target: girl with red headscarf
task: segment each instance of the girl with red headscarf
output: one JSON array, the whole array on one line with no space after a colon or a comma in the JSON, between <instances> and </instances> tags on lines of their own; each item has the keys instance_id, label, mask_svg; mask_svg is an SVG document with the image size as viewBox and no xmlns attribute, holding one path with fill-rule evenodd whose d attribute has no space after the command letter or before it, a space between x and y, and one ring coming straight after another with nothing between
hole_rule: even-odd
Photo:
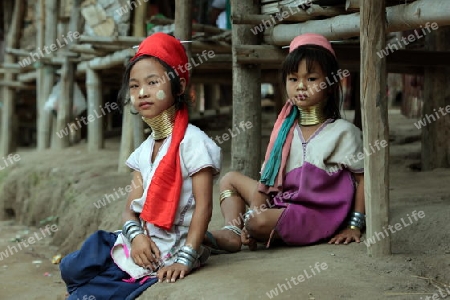
<instances>
[{"instance_id":1,"label":"girl with red headscarf","mask_svg":"<svg viewBox=\"0 0 450 300\"><path fill-rule=\"evenodd\" d=\"M80 284L79 275L74 273L73 268L80 269L80 257L89 256L106 248L113 262L111 267L121 281L131 284L142 284L152 280L175 282L178 278L182 278L204 263L209 257L210 251L201 245L212 214L212 197L213 179L219 174L221 161L221 150L202 130L188 123L188 111L184 93L189 80L188 59L180 41L169 35L162 33L155 33L144 40L126 68L120 96L136 110L152 130L151 134L129 157L126 162L129 167L134 170L132 184L122 217L123 223L122 231L113 235L94 235L86 241L81 250L63 260L61 264L61 272L71 295L82 296L77 290L84 288L83 293L99 297L97 287L89 287L89 283ZM118 299L110 296L98 299ZM79 273L88 272L89 268L85 268ZM114 295L121 299L129 299L122 296ZM123 293L121 287L116 293ZM105 293L116 289L106 289ZM95 278L101 276L101 271Z\"/></svg>"}]
</instances>

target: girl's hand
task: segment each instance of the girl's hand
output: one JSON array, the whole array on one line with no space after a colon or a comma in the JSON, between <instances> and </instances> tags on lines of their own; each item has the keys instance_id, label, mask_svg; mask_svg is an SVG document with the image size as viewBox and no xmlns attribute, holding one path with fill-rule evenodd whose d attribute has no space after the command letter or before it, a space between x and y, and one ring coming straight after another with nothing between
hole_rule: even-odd
<instances>
[{"instance_id":1,"label":"girl's hand","mask_svg":"<svg viewBox=\"0 0 450 300\"><path fill-rule=\"evenodd\" d=\"M354 241L358 243L360 242L361 232L359 229L353 229L347 228L343 230L338 234L331 239L328 243L331 244L340 244L342 243L346 245Z\"/></svg>"},{"instance_id":2,"label":"girl's hand","mask_svg":"<svg viewBox=\"0 0 450 300\"><path fill-rule=\"evenodd\" d=\"M159 267L160 252L157 246L147 235L143 234L139 234L133 239L132 243L131 252L131 256L134 262L141 267L146 268L151 270L155 270Z\"/></svg>"},{"instance_id":3,"label":"girl's hand","mask_svg":"<svg viewBox=\"0 0 450 300\"><path fill-rule=\"evenodd\" d=\"M182 279L191 272L190 271L189 269L186 265L178 263L175 263L169 266L165 267L164 267L157 272L158 282L162 282L164 278L166 278L166 282L171 282L171 283L175 282L178 278Z\"/></svg>"}]
</instances>

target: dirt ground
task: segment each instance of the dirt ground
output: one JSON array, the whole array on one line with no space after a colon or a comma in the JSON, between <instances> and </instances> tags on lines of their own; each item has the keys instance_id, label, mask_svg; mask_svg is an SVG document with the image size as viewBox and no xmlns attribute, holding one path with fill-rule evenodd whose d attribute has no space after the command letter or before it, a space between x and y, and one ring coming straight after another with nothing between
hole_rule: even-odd
<instances>
[{"instance_id":1,"label":"dirt ground","mask_svg":"<svg viewBox=\"0 0 450 300\"><path fill-rule=\"evenodd\" d=\"M364 243L341 246L324 244L299 248L272 248L251 252L246 249L237 254L213 256L205 267L175 284L157 284L149 288L139 299L301 299L311 300L355 299L406 299L443 299L450 287L450 208L450 169L439 169L429 172L417 172L414 167L420 162L420 131L397 111L390 111L390 224L402 223L402 229L390 234L393 255L382 258L369 257ZM52 151L40 152L28 150L19 151L20 161L0 172L0 281L0 299L55 300L66 291L57 268L50 260L57 254L64 255L78 248L86 236L98 229L113 230L120 228L120 216L126 196L115 197L111 203L98 208L93 204L107 194L113 195L120 188L129 184L130 175L116 173L119 143L119 139L109 139L106 144L106 149L98 153L88 154L84 142L61 152ZM264 119L262 147L264 152L274 116L268 115ZM230 169L230 140L220 145L224 152L223 175ZM219 207L215 205L210 229L218 229L222 224ZM12 246L18 247L17 240L30 241L29 237L35 237L35 241L15 251ZM215 131L208 131L211 137L228 130L216 126ZM412 217L413 211L423 211L424 217L416 220ZM218 186L215 185L215 201L218 197Z\"/></svg>"}]
</instances>

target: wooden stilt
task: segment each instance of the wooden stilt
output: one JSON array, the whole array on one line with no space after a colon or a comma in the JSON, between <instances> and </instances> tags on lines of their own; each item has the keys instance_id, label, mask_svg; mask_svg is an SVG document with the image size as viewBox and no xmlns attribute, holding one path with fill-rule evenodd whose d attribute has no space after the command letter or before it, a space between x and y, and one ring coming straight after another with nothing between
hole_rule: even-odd
<instances>
[{"instance_id":1,"label":"wooden stilt","mask_svg":"<svg viewBox=\"0 0 450 300\"><path fill-rule=\"evenodd\" d=\"M192 0L175 0L175 18L174 22L175 30L174 35L178 38L185 41L192 41ZM191 56L191 43L185 43L184 46L188 55L189 60Z\"/></svg>"},{"instance_id":2,"label":"wooden stilt","mask_svg":"<svg viewBox=\"0 0 450 300\"><path fill-rule=\"evenodd\" d=\"M118 172L121 173L126 173L130 171L130 170L125 163L131 153L132 153L134 144L133 143L133 116L130 112L130 104L123 107L122 130L121 139L119 159Z\"/></svg>"},{"instance_id":3,"label":"wooden stilt","mask_svg":"<svg viewBox=\"0 0 450 300\"><path fill-rule=\"evenodd\" d=\"M88 122L88 137L87 135L88 151L91 152L95 152L99 150L104 148L103 127L103 111L107 113L106 107L102 112L102 98L103 94L102 91L101 78L98 72L91 69L87 69L86 76L86 84L88 108L87 112Z\"/></svg>"},{"instance_id":4,"label":"wooden stilt","mask_svg":"<svg viewBox=\"0 0 450 300\"><path fill-rule=\"evenodd\" d=\"M441 66L443 67L433 67L425 68L424 85L424 100L422 120L421 121L426 123L426 126L422 126L422 145L421 156L422 170L427 171L436 168L450 168L450 116L446 116L450 111L450 88L449 84L450 78L450 67ZM442 51L450 49L450 28L441 28L427 36L427 43L429 50Z\"/></svg>"},{"instance_id":5,"label":"wooden stilt","mask_svg":"<svg viewBox=\"0 0 450 300\"><path fill-rule=\"evenodd\" d=\"M261 91L260 86L261 68L257 65L241 65L237 63L237 54L236 47L243 45L254 45L258 44L258 38L250 30L251 26L234 24L232 27L233 81L233 124L251 124L252 126L248 132L241 132L232 137L232 144L231 148L232 156L232 169L241 172L246 175L258 179L260 169L261 153L260 141L261 139ZM234 15L244 12L251 14L258 14L260 11L260 6L255 1L249 0L231 0L231 14Z\"/></svg>"},{"instance_id":6,"label":"wooden stilt","mask_svg":"<svg viewBox=\"0 0 450 300\"><path fill-rule=\"evenodd\" d=\"M0 157L6 156L15 150L15 143L14 138L15 138L13 122L15 111L14 106L15 108L14 97L15 91L9 86L2 86L2 94L3 102L0 135ZM14 9L12 19L12 23L9 28L6 40L6 46L12 48L16 48L18 45L21 33L21 26L23 21L26 1L24 0L17 0L14 5ZM15 74L11 72L6 72L4 76L4 81L15 81ZM15 57L10 54L5 54L4 61L6 63L15 63Z\"/></svg>"},{"instance_id":7,"label":"wooden stilt","mask_svg":"<svg viewBox=\"0 0 450 300\"><path fill-rule=\"evenodd\" d=\"M375 237L375 233L381 233L389 224L389 146L376 148L373 152L374 146L389 142L389 135L388 116L386 96L386 59L378 57L377 52L385 47L386 25L385 0L366 0L361 2L361 30L360 34L361 42L361 95L364 148L371 154L364 157L365 193L367 228L366 234L368 238ZM375 257L391 254L390 237L386 236L368 248L368 255Z\"/></svg>"},{"instance_id":8,"label":"wooden stilt","mask_svg":"<svg viewBox=\"0 0 450 300\"><path fill-rule=\"evenodd\" d=\"M74 86L73 82L74 80L74 65L69 61L68 57L65 57L65 61L62 67L61 78L61 89L59 102L56 121L56 133L62 133L68 130L69 123L72 121L73 94ZM62 149L68 147L70 144L70 134L60 134L57 139L54 140L53 148L58 149Z\"/></svg>"},{"instance_id":9,"label":"wooden stilt","mask_svg":"<svg viewBox=\"0 0 450 300\"><path fill-rule=\"evenodd\" d=\"M53 88L55 79L55 70L53 66L46 63L43 67L42 87L38 97L38 102L37 135L37 149L42 150L50 147L51 141L56 135L52 129L52 122L53 118L50 112L44 109L45 103L49 97ZM41 9L43 8L45 12L45 33L44 35L45 45L51 45L56 41L57 21L56 10L57 4L56 0L39 0ZM50 56L54 55L52 51L49 55Z\"/></svg>"},{"instance_id":10,"label":"wooden stilt","mask_svg":"<svg viewBox=\"0 0 450 300\"><path fill-rule=\"evenodd\" d=\"M284 100L288 97L285 97L285 91L284 93L285 87L280 81L279 83L275 83L273 84L274 92L275 109L275 113L278 115L281 111L286 101Z\"/></svg>"},{"instance_id":11,"label":"wooden stilt","mask_svg":"<svg viewBox=\"0 0 450 300\"><path fill-rule=\"evenodd\" d=\"M57 121L56 128L57 132L62 132L66 128L67 128L74 118L73 112L74 94L75 74L76 66L74 62L70 61L68 53L68 46L66 46L62 52L63 62L61 76L61 92L59 101L59 105L57 113ZM79 28L81 14L80 12L81 0L73 0L73 7L70 18L69 23L65 26L67 30L65 34L69 32L78 32ZM70 145L70 135L62 135L57 139L55 139L55 149L62 149ZM68 37L68 44L76 44L76 39L72 39ZM100 105L101 103L101 92L100 95ZM95 109L99 108L99 105L94 108Z\"/></svg>"},{"instance_id":12,"label":"wooden stilt","mask_svg":"<svg viewBox=\"0 0 450 300\"><path fill-rule=\"evenodd\" d=\"M42 136L39 136L40 132L39 131L40 127L39 124L42 120L42 115L46 113L44 110L44 106L46 101L44 93L44 86L45 70L43 65L39 64L36 73L36 108L37 116L36 120L37 136L37 149L42 150L46 147L42 144L44 140ZM44 0L38 0L36 3L36 24L37 30L36 47L42 49L43 49L45 40L45 5Z\"/></svg>"},{"instance_id":13,"label":"wooden stilt","mask_svg":"<svg viewBox=\"0 0 450 300\"><path fill-rule=\"evenodd\" d=\"M175 29L173 35L183 41L192 41L192 18L193 0L175 0L175 12L174 25ZM192 53L192 47L191 43L184 43L183 46L185 47L187 56L189 61L191 61ZM189 82L186 87L185 94L189 95L188 91L189 91L191 86L191 82ZM189 70L189 74L192 74L192 70L193 69Z\"/></svg>"},{"instance_id":14,"label":"wooden stilt","mask_svg":"<svg viewBox=\"0 0 450 300\"><path fill-rule=\"evenodd\" d=\"M354 104L354 108L355 112L353 124L362 130L361 101L360 80L360 74L359 72L357 73L352 73L351 78L351 99Z\"/></svg>"}]
</instances>

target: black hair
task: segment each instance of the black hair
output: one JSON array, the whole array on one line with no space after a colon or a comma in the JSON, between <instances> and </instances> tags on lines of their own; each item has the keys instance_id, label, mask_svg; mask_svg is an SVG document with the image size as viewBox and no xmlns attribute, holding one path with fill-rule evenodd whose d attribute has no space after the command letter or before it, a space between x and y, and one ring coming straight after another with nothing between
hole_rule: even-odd
<instances>
[{"instance_id":1,"label":"black hair","mask_svg":"<svg viewBox=\"0 0 450 300\"><path fill-rule=\"evenodd\" d=\"M333 74L338 74L339 66L335 57L329 50L317 45L304 45L299 47L290 53L288 55L284 61L282 68L282 81L285 87L288 74L297 73L299 64L304 58L306 61L306 65L308 72L311 72L314 61L318 64L327 78L331 79ZM324 108L324 113L327 118L339 119L341 118L340 111L342 87L339 80L331 85L326 86L329 96Z\"/></svg>"},{"instance_id":2,"label":"black hair","mask_svg":"<svg viewBox=\"0 0 450 300\"><path fill-rule=\"evenodd\" d=\"M190 104L189 103L188 98L185 93L181 93L181 81L179 75L175 72L173 68L166 63L160 59L154 56L146 55L142 55L127 64L122 80L122 84L118 94L118 102L124 106L130 103L129 88L130 73L133 66L139 61L144 59L151 58L155 60L160 63L163 67L165 71L165 76L164 80L170 80L172 96L175 98L175 108L178 110L182 109Z\"/></svg>"}]
</instances>

